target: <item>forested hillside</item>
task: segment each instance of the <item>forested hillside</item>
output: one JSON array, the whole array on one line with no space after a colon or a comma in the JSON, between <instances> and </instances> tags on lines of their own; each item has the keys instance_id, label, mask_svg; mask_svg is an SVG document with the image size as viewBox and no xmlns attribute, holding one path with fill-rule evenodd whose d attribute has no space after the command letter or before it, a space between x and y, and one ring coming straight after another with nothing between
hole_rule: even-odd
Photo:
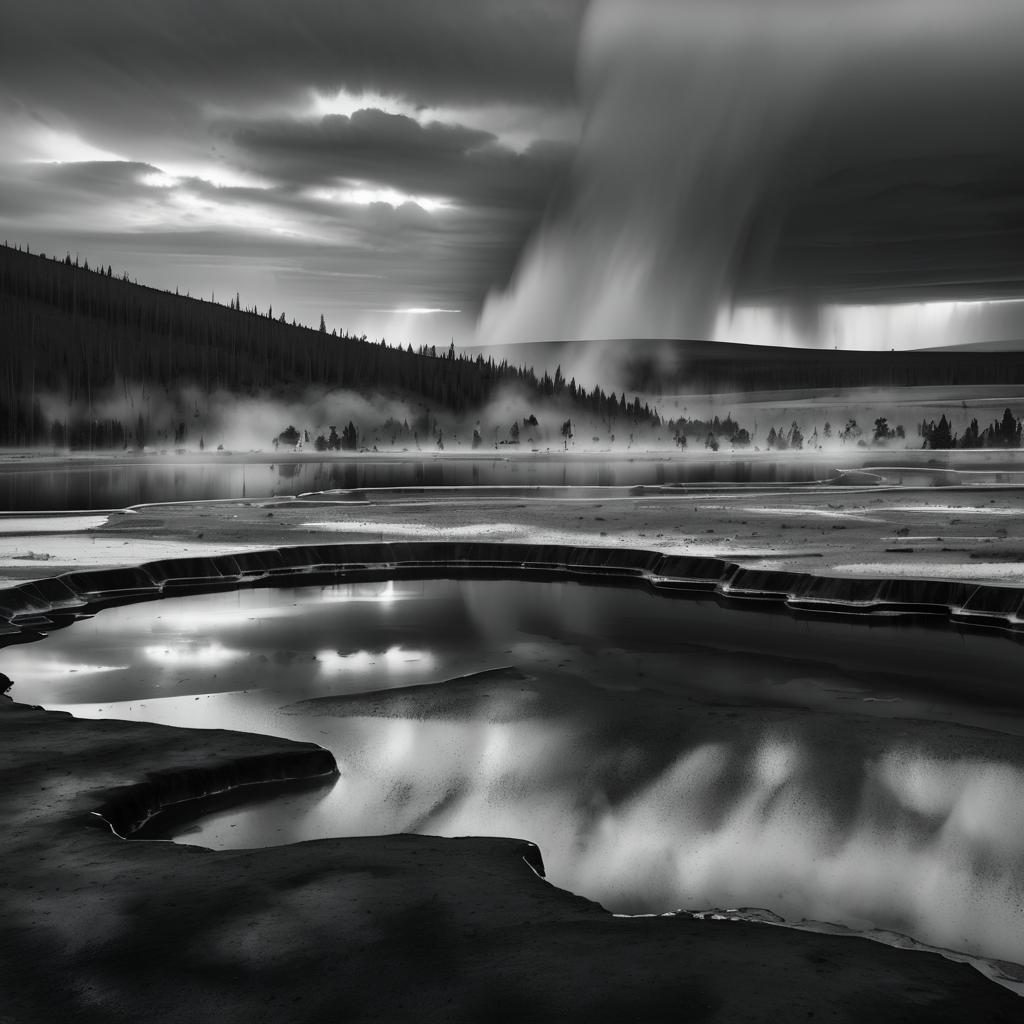
<instances>
[{"instance_id":1,"label":"forested hillside","mask_svg":"<svg viewBox=\"0 0 1024 1024\"><path fill-rule=\"evenodd\" d=\"M54 259L5 246L0 248L0 444L16 446L57 443L57 433L73 447L112 447L142 442L141 434L157 426L144 424L145 409L139 410L139 422L124 422L101 411L102 399L131 384L155 394L173 394L188 385L207 395L225 391L240 396L297 397L314 388L347 388L365 395L384 394L460 415L471 415L507 386L520 390L526 402L558 398L570 413L601 420L629 417L637 425L655 425L658 415L645 405L596 388L587 392L556 374L540 375L510 363L425 349L401 348L286 322L283 316L230 306L141 286L104 268L75 265L68 256ZM75 422L58 422L46 401L55 397Z\"/></svg>"}]
</instances>

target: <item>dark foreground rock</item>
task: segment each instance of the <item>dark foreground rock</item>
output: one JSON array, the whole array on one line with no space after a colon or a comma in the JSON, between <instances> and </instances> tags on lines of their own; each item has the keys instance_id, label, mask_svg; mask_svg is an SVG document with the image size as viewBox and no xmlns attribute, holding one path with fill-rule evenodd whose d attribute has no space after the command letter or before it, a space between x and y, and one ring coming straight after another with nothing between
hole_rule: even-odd
<instances>
[{"instance_id":1,"label":"dark foreground rock","mask_svg":"<svg viewBox=\"0 0 1024 1024\"><path fill-rule=\"evenodd\" d=\"M168 799L197 796L204 787L322 772L326 766L320 748L267 737L131 723L82 721L1 700L0 705L0 847L4 869L0 888L0 1022L159 1021L177 1022L581 1020L636 1021L1018 1021L1022 1004L970 968L928 954L903 952L862 939L815 935L763 925L670 918L621 919L538 878L536 848L513 839L392 836L320 841L262 850L217 852L165 843L119 840L92 812Z\"/></svg>"}]
</instances>

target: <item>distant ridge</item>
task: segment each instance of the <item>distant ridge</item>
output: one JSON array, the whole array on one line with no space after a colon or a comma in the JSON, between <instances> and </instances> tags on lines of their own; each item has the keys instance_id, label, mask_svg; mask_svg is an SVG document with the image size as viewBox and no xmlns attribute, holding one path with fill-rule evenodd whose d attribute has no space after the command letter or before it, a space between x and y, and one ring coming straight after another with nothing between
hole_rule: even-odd
<instances>
[{"instance_id":1,"label":"distant ridge","mask_svg":"<svg viewBox=\"0 0 1024 1024\"><path fill-rule=\"evenodd\" d=\"M1024 353L1024 339L1004 339L991 341L962 343L948 346L932 346L919 351L935 352L952 351L977 353L994 352L1005 352Z\"/></svg>"},{"instance_id":2,"label":"distant ridge","mask_svg":"<svg viewBox=\"0 0 1024 1024\"><path fill-rule=\"evenodd\" d=\"M807 389L830 390L935 386L1024 384L1024 347L1015 342L909 351L864 351L788 348L702 340L636 339L600 341L551 341L465 349L471 355L490 353L493 358L521 359L541 370L560 365L563 372L580 374L579 366L587 366L609 385L651 396L675 394L713 394Z\"/></svg>"}]
</instances>

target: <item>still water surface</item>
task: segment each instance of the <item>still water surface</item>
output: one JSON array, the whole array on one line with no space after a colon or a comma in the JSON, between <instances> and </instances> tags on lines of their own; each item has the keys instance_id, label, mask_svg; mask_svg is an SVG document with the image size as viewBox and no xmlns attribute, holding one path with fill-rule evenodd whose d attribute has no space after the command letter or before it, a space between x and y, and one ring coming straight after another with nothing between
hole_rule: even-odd
<instances>
[{"instance_id":1,"label":"still water surface","mask_svg":"<svg viewBox=\"0 0 1024 1024\"><path fill-rule=\"evenodd\" d=\"M625 913L719 906L762 906L794 922L803 918L900 931L933 945L1018 962L1024 961L1024 702L1017 695L1021 649L1010 640L921 628L801 621L784 615L723 609L713 602L673 599L638 590L524 582L420 581L240 592L175 599L108 610L36 643L0 650L0 669L15 680L14 697L88 717L137 719L184 726L249 730L316 742L334 751L341 773L334 784L214 813L171 829L176 840L219 848L270 845L330 836L407 832L517 836L541 847L551 881Z\"/></svg>"},{"instance_id":2,"label":"still water surface","mask_svg":"<svg viewBox=\"0 0 1024 1024\"><path fill-rule=\"evenodd\" d=\"M740 484L807 483L832 476L835 464L824 459L699 461L686 457L600 459L538 456L520 459L480 458L375 458L368 456L323 462L237 463L212 455L198 463L184 460L78 464L56 467L0 467L0 511L54 511L126 508L137 504L233 498L263 499L319 490L404 487L533 486L622 486L679 484Z\"/></svg>"}]
</instances>

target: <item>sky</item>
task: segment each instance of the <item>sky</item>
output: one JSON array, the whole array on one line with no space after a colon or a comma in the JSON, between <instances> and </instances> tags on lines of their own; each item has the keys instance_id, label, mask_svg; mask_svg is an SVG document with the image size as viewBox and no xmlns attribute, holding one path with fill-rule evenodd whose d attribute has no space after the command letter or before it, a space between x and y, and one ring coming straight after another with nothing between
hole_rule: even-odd
<instances>
[{"instance_id":1,"label":"sky","mask_svg":"<svg viewBox=\"0 0 1024 1024\"><path fill-rule=\"evenodd\" d=\"M219 0L0 1L0 237L50 253L72 252L153 285L242 302L307 322L415 345L576 337L685 336L868 347L998 339L1024 330L1024 186L1023 4L1010 0L520 0Z\"/></svg>"},{"instance_id":2,"label":"sky","mask_svg":"<svg viewBox=\"0 0 1024 1024\"><path fill-rule=\"evenodd\" d=\"M582 3L498 0L274 2L270 0L152 0L18 3L0 2L0 236L40 252L77 253L149 283L254 304L315 324L323 312L330 327L420 343L468 337L487 288L507 280L524 240L537 223L573 152L581 124L573 76Z\"/></svg>"}]
</instances>

